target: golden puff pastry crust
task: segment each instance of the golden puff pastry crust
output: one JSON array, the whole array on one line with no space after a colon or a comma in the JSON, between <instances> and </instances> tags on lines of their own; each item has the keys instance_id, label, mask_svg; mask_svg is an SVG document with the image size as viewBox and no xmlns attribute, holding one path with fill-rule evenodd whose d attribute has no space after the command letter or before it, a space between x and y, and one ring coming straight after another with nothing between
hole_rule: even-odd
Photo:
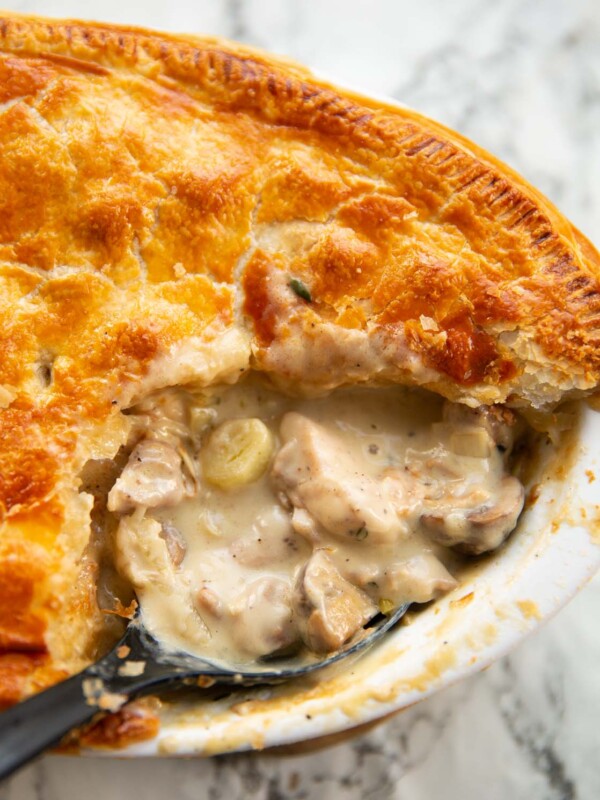
<instances>
[{"instance_id":1,"label":"golden puff pastry crust","mask_svg":"<svg viewBox=\"0 0 600 800\"><path fill-rule=\"evenodd\" d=\"M82 666L98 652L106 624L94 597L97 560L90 539L91 495L80 491L80 474L88 459L112 459L129 434L122 409L150 390L173 384L233 381L252 367L292 390L318 393L346 383L388 381L425 386L459 402L544 406L597 388L600 375L600 257L589 242L539 193L497 160L458 135L408 109L385 105L328 85L297 65L222 40L166 35L138 29L4 14L0 19L0 439L0 503L4 525L0 542L0 700L8 704Z\"/></svg>"}]
</instances>

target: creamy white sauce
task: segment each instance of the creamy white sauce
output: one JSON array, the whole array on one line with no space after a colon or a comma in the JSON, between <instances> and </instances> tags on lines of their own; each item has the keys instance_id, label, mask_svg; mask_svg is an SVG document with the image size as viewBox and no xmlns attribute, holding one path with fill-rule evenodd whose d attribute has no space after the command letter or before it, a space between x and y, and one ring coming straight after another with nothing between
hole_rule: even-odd
<instances>
[{"instance_id":1,"label":"creamy white sauce","mask_svg":"<svg viewBox=\"0 0 600 800\"><path fill-rule=\"evenodd\" d=\"M510 523L513 527L521 507L497 521L494 507L506 476L505 445L499 447L480 419L459 411L442 422L443 401L435 395L400 387L340 389L326 397L307 400L285 397L254 378L235 386L219 388L201 398L175 391L179 412L169 411L179 432L184 422L194 428L184 440L174 432L170 443L185 457L180 469L194 472L195 492L174 504L145 506L141 496L135 512L122 518L117 535L117 563L138 593L147 627L167 646L234 663L246 663L282 647L297 646L309 625L312 642L325 649L371 615L404 602L424 602L455 586L440 559L447 550L439 545L481 540L491 523L497 539ZM225 490L210 484L203 473L202 458L209 450L210 433L226 420L258 418L272 431L273 454L261 477L245 485ZM154 426L164 441L164 420L158 412L155 418L140 415L140 432L151 440ZM111 493L114 510L130 512L131 498L116 506L127 480L127 467ZM164 541L174 529L178 539L173 549ZM155 408L170 408L161 394ZM145 401L144 414L152 407L152 399Z\"/></svg>"}]
</instances>

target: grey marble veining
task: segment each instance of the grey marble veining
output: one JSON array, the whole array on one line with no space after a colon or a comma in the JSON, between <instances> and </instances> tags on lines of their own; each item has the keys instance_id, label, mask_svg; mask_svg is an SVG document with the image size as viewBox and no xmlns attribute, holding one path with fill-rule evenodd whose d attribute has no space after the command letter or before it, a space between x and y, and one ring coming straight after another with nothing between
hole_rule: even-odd
<instances>
[{"instance_id":1,"label":"grey marble veining","mask_svg":"<svg viewBox=\"0 0 600 800\"><path fill-rule=\"evenodd\" d=\"M508 162L556 202L589 237L600 243L600 5L597 0L388 0L168 0L102 0L4 0L10 9L51 15L85 17L226 36L288 55L345 84L377 95L389 95L464 133ZM555 620L492 668L423 702L354 741L311 755L288 757L249 754L206 760L165 760L132 761L46 757L0 788L0 800L128 800L138 796L148 800L282 800L363 800L433 800L598 800L600 793L600 639L597 620L600 607L600 578L596 578Z\"/></svg>"}]
</instances>

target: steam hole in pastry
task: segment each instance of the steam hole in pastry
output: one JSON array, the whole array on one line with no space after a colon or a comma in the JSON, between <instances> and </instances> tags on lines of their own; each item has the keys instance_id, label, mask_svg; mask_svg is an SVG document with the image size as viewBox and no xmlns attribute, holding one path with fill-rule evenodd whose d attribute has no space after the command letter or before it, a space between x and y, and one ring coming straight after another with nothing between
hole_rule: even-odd
<instances>
[{"instance_id":1,"label":"steam hole in pastry","mask_svg":"<svg viewBox=\"0 0 600 800\"><path fill-rule=\"evenodd\" d=\"M38 380L43 388L48 388L52 384L53 378L53 370L54 356L48 353L44 353L40 356L35 369Z\"/></svg>"}]
</instances>

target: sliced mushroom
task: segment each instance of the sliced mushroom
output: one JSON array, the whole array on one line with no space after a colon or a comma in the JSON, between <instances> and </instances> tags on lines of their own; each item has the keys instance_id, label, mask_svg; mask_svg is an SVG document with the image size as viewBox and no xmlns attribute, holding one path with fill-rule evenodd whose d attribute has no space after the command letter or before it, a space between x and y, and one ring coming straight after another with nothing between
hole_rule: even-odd
<instances>
[{"instance_id":1,"label":"sliced mushroom","mask_svg":"<svg viewBox=\"0 0 600 800\"><path fill-rule=\"evenodd\" d=\"M498 547L516 527L518 518L523 508L525 495L523 487L519 480L512 476L504 477L501 482L498 494L498 501L494 504L480 508L468 515L469 522L473 531L473 541L465 543L463 551L475 555Z\"/></svg>"},{"instance_id":2,"label":"sliced mushroom","mask_svg":"<svg viewBox=\"0 0 600 800\"><path fill-rule=\"evenodd\" d=\"M298 580L293 601L294 617L303 640L309 649L320 654L337 650L347 641L370 619L377 613L377 608L367 594L356 587L342 576L324 550L317 550L308 561Z\"/></svg>"},{"instance_id":3,"label":"sliced mushroom","mask_svg":"<svg viewBox=\"0 0 600 800\"><path fill-rule=\"evenodd\" d=\"M232 629L234 640L242 651L257 656L262 656L286 649L298 640L298 633L293 623L291 603L291 586L286 580L270 577L263 577L252 582L235 600L230 609L233 622Z\"/></svg>"},{"instance_id":4,"label":"sliced mushroom","mask_svg":"<svg viewBox=\"0 0 600 800\"><path fill-rule=\"evenodd\" d=\"M154 508L177 505L189 491L186 486L182 469L182 459L175 447L165 442L144 438L133 450L127 464L108 495L108 510L115 512L129 512L138 507Z\"/></svg>"},{"instance_id":5,"label":"sliced mushroom","mask_svg":"<svg viewBox=\"0 0 600 800\"><path fill-rule=\"evenodd\" d=\"M504 478L499 482L495 500L469 507L458 507L452 502L454 498L449 498L447 508L440 502L436 510L422 515L421 521L425 530L433 540L445 546L454 547L459 551L471 555L478 555L496 548L505 540L515 527L524 503L524 490L522 484L513 475Z\"/></svg>"}]
</instances>

